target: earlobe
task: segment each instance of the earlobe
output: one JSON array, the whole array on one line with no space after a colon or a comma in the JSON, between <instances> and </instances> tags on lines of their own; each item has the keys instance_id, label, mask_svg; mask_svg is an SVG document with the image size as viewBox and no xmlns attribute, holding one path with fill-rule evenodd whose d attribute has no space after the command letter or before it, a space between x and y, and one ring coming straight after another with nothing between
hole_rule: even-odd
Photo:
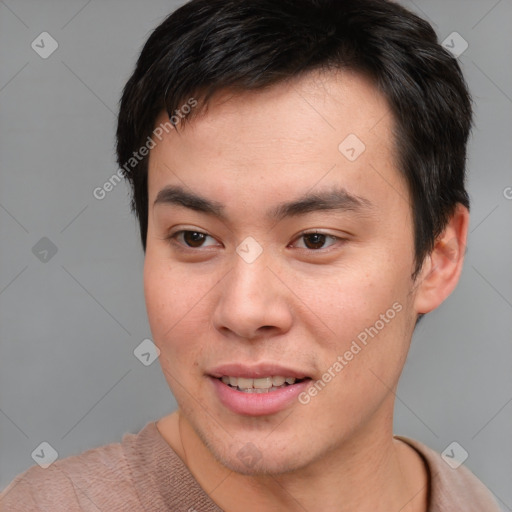
<instances>
[{"instance_id":1,"label":"earlobe","mask_svg":"<svg viewBox=\"0 0 512 512\"><path fill-rule=\"evenodd\" d=\"M414 303L417 314L425 314L435 309L449 296L456 286L461 275L466 247L469 218L469 212L465 206L458 204L443 232L437 239L433 250L426 258L420 274L417 279L417 289Z\"/></svg>"}]
</instances>

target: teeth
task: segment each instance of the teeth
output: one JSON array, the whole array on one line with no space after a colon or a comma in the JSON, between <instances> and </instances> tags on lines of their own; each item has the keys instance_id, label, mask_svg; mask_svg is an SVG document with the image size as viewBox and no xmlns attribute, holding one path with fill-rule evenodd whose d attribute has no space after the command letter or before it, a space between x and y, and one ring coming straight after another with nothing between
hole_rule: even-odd
<instances>
[{"instance_id":1,"label":"teeth","mask_svg":"<svg viewBox=\"0 0 512 512\"><path fill-rule=\"evenodd\" d=\"M272 382L274 386L280 386L284 384L286 379L284 378L286 377L278 376L273 376L272 378Z\"/></svg>"},{"instance_id":2,"label":"teeth","mask_svg":"<svg viewBox=\"0 0 512 512\"><path fill-rule=\"evenodd\" d=\"M275 376L271 376L253 379L249 378L226 376L222 376L221 380L225 384L238 389L241 391L256 392L266 392L283 387L287 384L290 385L295 383L297 379L293 377Z\"/></svg>"},{"instance_id":3,"label":"teeth","mask_svg":"<svg viewBox=\"0 0 512 512\"><path fill-rule=\"evenodd\" d=\"M242 389L249 389L254 387L253 382L254 384L254 379L250 378L240 378L240 377L236 380L238 380L238 387Z\"/></svg>"},{"instance_id":4,"label":"teeth","mask_svg":"<svg viewBox=\"0 0 512 512\"><path fill-rule=\"evenodd\" d=\"M253 379L253 387L256 389L268 389L273 386L273 381L272 377L267 377L263 378ZM240 384L239 385L241 388Z\"/></svg>"}]
</instances>

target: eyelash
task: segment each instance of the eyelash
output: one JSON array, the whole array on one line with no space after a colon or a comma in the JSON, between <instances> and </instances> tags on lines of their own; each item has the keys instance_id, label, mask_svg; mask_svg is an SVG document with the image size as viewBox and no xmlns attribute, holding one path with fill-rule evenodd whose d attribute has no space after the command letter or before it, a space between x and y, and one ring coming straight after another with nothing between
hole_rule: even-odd
<instances>
[{"instance_id":1,"label":"eyelash","mask_svg":"<svg viewBox=\"0 0 512 512\"><path fill-rule=\"evenodd\" d=\"M294 239L292 243L296 243L300 239L309 235L321 235L327 237L325 238L334 242L326 248L323 247L318 249L300 248L298 249L310 252L318 252L322 251L324 252L333 246L347 241L347 239L319 231L320 230L315 230L311 231L306 231L302 232L296 237ZM186 233L193 233L200 234L215 240L215 238L208 234L199 230L192 230L182 230L169 234L165 239L170 242L174 242L182 250L196 252L197 249L205 250L202 246L198 247L192 247L177 241L178 237ZM211 246L206 246L206 250L210 247Z\"/></svg>"},{"instance_id":2,"label":"eyelash","mask_svg":"<svg viewBox=\"0 0 512 512\"><path fill-rule=\"evenodd\" d=\"M200 249L203 247L196 248L189 246L185 245L177 240L178 237L186 233L194 233L203 235L211 238L215 240L212 236L199 230L186 229L188 230L183 230L177 231L168 235L165 239L170 242L172 242L177 245L183 250L190 250L195 251L196 249Z\"/></svg>"}]
</instances>

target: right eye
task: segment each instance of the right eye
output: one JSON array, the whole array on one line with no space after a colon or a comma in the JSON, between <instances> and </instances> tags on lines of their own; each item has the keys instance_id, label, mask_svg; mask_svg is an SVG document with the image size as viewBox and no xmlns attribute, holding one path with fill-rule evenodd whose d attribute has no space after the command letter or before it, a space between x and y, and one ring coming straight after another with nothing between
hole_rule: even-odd
<instances>
[{"instance_id":1,"label":"right eye","mask_svg":"<svg viewBox=\"0 0 512 512\"><path fill-rule=\"evenodd\" d=\"M199 231L189 230L182 230L176 232L168 237L169 239L173 239L182 245L189 248L196 248L207 247L211 246L218 245L218 243L214 238L207 234Z\"/></svg>"}]
</instances>

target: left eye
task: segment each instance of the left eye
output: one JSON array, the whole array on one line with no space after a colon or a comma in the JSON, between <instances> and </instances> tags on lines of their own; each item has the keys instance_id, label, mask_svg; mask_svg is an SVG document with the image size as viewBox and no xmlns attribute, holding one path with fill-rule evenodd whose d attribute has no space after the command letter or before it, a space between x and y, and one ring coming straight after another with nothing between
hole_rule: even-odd
<instances>
[{"instance_id":1,"label":"left eye","mask_svg":"<svg viewBox=\"0 0 512 512\"><path fill-rule=\"evenodd\" d=\"M301 235L297 240L298 241L302 240L302 244L298 244L299 248L304 248L312 250L316 250L325 248L337 242L338 238L334 236L321 233L306 233Z\"/></svg>"},{"instance_id":2,"label":"left eye","mask_svg":"<svg viewBox=\"0 0 512 512\"><path fill-rule=\"evenodd\" d=\"M179 231L172 236L177 239L182 244L191 248L196 248L209 246L216 245L216 240L211 236L199 231L189 231L185 230L183 231Z\"/></svg>"}]
</instances>

